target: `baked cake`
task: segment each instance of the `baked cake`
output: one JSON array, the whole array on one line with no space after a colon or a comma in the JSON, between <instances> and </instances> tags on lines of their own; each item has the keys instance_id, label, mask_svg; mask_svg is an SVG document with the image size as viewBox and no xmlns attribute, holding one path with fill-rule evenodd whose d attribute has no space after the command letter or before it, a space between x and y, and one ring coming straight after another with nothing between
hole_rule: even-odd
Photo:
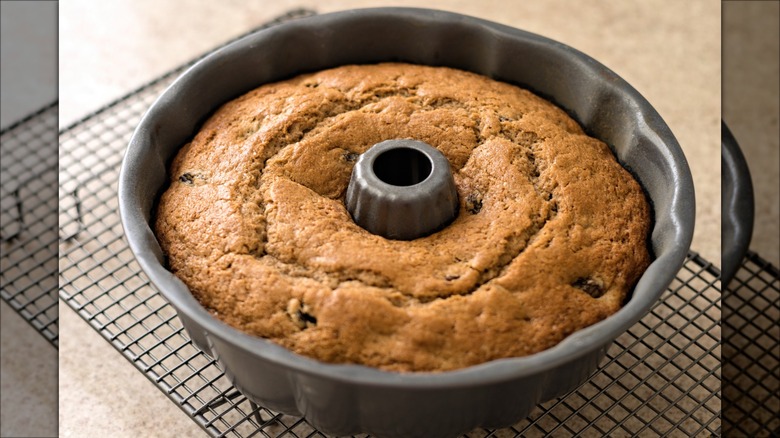
<instances>
[{"instance_id":1,"label":"baked cake","mask_svg":"<svg viewBox=\"0 0 780 438\"><path fill-rule=\"evenodd\" d=\"M651 260L647 246L651 215L640 185L618 163L606 144L588 136L564 111L528 91L472 73L447 68L387 63L375 65L343 66L260 87L222 106L208 119L191 142L183 146L170 166L170 182L156 209L155 231L172 270L197 298L215 317L240 330L270 340L302 355L331 363L351 363L400 372L453 370L501 358L529 355L552 347L569 335L616 312ZM459 215L448 227L428 236L408 241L386 239L355 225L343 203L355 159L377 142L400 137L421 140L440 150L449 160L460 201Z\"/></svg>"}]
</instances>

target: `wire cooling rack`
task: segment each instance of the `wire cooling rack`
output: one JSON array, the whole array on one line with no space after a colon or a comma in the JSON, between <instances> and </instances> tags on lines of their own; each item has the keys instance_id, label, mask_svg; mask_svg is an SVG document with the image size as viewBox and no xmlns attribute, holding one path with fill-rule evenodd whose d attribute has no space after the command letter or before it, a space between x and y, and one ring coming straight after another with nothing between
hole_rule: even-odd
<instances>
[{"instance_id":1,"label":"wire cooling rack","mask_svg":"<svg viewBox=\"0 0 780 438\"><path fill-rule=\"evenodd\" d=\"M724 291L722 320L723 342L722 372L723 376L723 436L737 436L754 437L765 436L780 437L780 341L780 275L777 268L762 259L755 253L749 251L735 277Z\"/></svg>"},{"instance_id":2,"label":"wire cooling rack","mask_svg":"<svg viewBox=\"0 0 780 438\"><path fill-rule=\"evenodd\" d=\"M250 402L232 386L217 363L193 345L171 306L146 279L125 242L117 211L116 186L122 154L140 117L162 91L189 63L134 91L63 130L60 134L60 297L211 436L240 437L297 437L324 436L301 418L286 416ZM509 428L497 430L478 429L464 435L468 437L567 436L720 436L721 423L720 363L721 343L721 297L718 269L698 255L691 252L673 283L649 314L614 342L603 365L591 379L566 396L539 405L528 418ZM267 25L314 13L297 9ZM769 309L764 303L753 303L751 309L760 315ZM763 279L764 264L751 267ZM771 318L777 307L777 300L767 317ZM760 348L773 348L762 343Z\"/></svg>"},{"instance_id":3,"label":"wire cooling rack","mask_svg":"<svg viewBox=\"0 0 780 438\"><path fill-rule=\"evenodd\" d=\"M0 131L0 297L54 346L58 348L57 263L58 258L57 215L57 126L58 106L55 102Z\"/></svg>"}]
</instances>

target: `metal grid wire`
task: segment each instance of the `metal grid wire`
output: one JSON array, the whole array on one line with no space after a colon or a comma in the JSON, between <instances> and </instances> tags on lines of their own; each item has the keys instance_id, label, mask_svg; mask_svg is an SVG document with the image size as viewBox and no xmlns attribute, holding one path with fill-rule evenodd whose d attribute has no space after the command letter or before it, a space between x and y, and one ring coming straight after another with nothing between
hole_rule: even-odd
<instances>
[{"instance_id":1,"label":"metal grid wire","mask_svg":"<svg viewBox=\"0 0 780 438\"><path fill-rule=\"evenodd\" d=\"M187 66L183 66L70 126L60 133L60 297L211 436L251 437L296 437L325 436L302 419L280 414L251 403L232 386L217 363L193 345L168 302L148 283L123 238L115 195L120 162L128 140L143 113L171 80ZM720 285L718 269L692 252L671 286L649 314L615 341L602 368L587 382L564 397L541 404L526 419L510 428L495 430L478 429L464 435L468 437L563 436L630 436L663 435L708 436L720 434ZM307 11L294 11L276 21L312 14Z\"/></svg>"},{"instance_id":2,"label":"metal grid wire","mask_svg":"<svg viewBox=\"0 0 780 438\"><path fill-rule=\"evenodd\" d=\"M722 321L723 333L723 430L724 436L743 436L750 437L771 436L780 437L780 275L777 269L752 252L748 252L735 278L724 292Z\"/></svg>"},{"instance_id":3,"label":"metal grid wire","mask_svg":"<svg viewBox=\"0 0 780 438\"><path fill-rule=\"evenodd\" d=\"M58 347L57 265L58 255L57 197L55 192L58 180L57 161L57 128L58 106L55 102L3 130L0 134L0 297L54 346Z\"/></svg>"}]
</instances>

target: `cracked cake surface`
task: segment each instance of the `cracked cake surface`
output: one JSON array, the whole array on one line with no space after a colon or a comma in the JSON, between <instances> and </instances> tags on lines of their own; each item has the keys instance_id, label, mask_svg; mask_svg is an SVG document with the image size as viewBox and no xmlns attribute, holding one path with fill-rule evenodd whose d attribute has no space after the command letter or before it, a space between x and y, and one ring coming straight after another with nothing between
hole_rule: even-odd
<instances>
[{"instance_id":1,"label":"cracked cake surface","mask_svg":"<svg viewBox=\"0 0 780 438\"><path fill-rule=\"evenodd\" d=\"M501 358L523 356L552 347L567 336L616 312L650 261L647 243L650 226L649 206L638 183L620 166L605 143L590 137L565 112L528 91L472 73L446 68L390 63L335 68L260 87L222 106L206 121L195 137L178 152L169 169L170 183L159 200L154 227L171 269L214 316L247 333L263 337L305 356L332 363L355 363L392 371L446 371ZM410 241L390 240L370 233L353 222L343 202L355 158L376 143L395 138L414 138L437 148L448 158L461 202L458 216L450 225L431 235Z\"/></svg>"}]
</instances>

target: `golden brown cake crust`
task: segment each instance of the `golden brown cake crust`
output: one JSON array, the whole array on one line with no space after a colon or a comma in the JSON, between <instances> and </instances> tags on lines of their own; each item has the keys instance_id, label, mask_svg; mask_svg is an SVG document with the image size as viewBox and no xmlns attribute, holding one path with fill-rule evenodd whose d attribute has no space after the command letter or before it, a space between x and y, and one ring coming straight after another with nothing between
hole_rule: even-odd
<instances>
[{"instance_id":1,"label":"golden brown cake crust","mask_svg":"<svg viewBox=\"0 0 780 438\"><path fill-rule=\"evenodd\" d=\"M440 371L461 368L499 358L528 355L554 346L565 337L616 312L648 263L649 208L639 184L619 165L606 144L587 136L562 110L527 91L471 73L445 68L395 64L339 67L261 87L221 107L178 154L170 167L171 183L160 199L154 228L173 271L213 315L248 333L266 338L301 354L332 363L356 363L393 371ZM356 156L380 141L410 137L437 147L450 161L462 206L454 223L432 235L410 241L392 241L367 232L352 221L342 201Z\"/></svg>"}]
</instances>

